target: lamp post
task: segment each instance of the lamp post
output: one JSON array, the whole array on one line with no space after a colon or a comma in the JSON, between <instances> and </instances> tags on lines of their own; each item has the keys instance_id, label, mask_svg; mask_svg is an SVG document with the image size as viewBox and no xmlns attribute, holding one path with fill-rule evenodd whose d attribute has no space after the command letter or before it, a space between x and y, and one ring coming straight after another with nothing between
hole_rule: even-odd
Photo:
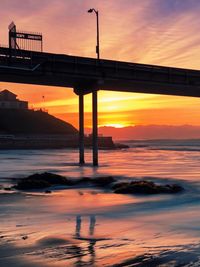
<instances>
[{"instance_id":1,"label":"lamp post","mask_svg":"<svg viewBox=\"0 0 200 267\"><path fill-rule=\"evenodd\" d=\"M88 13L93 13L93 11L96 15L97 30L97 43L96 47L97 59L100 59L100 54L99 39L99 17L98 10L96 10L93 8L91 9L90 10L89 8Z\"/></svg>"},{"instance_id":2,"label":"lamp post","mask_svg":"<svg viewBox=\"0 0 200 267\"><path fill-rule=\"evenodd\" d=\"M93 131L92 135L93 141L93 166L98 166L98 106L97 95L97 91L95 88L92 93L92 120L93 126L92 124ZM93 13L93 11L96 15L97 31L97 40L96 51L98 63L99 64L100 55L99 42L99 16L98 11L93 8L88 10L88 13Z\"/></svg>"}]
</instances>

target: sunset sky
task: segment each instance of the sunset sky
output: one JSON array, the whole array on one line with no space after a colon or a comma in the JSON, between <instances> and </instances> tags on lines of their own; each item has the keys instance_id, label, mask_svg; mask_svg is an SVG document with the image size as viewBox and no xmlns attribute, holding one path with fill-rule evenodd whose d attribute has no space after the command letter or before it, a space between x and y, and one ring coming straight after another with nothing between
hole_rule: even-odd
<instances>
[{"instance_id":1,"label":"sunset sky","mask_svg":"<svg viewBox=\"0 0 200 267\"><path fill-rule=\"evenodd\" d=\"M96 57L95 51L96 41L96 21L95 14L86 13L89 8L99 9L100 19L100 49L102 58L134 62L196 69L200 69L200 36L199 32L200 18L200 0L194 0L65 0L1 0L0 16L1 20L0 33L0 44L8 44L8 26L13 20L19 29L30 31L42 32L44 37L44 51L65 54L92 57ZM110 125L119 127L135 125L182 125L187 124L200 125L200 99L196 98L176 97L142 94L111 92L99 91L99 126ZM52 114L69 122L78 128L78 99L71 88L36 86L17 84L0 83L0 90L8 89L17 94L20 99L28 100L32 108L46 108ZM91 127L91 95L86 95L85 100L85 127Z\"/></svg>"}]
</instances>

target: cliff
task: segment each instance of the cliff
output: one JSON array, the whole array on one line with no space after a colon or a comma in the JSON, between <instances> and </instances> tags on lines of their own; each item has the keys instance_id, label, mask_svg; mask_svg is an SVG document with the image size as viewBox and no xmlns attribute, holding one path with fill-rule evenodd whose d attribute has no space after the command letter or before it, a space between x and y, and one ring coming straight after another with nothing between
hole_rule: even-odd
<instances>
[{"instance_id":1,"label":"cliff","mask_svg":"<svg viewBox=\"0 0 200 267\"><path fill-rule=\"evenodd\" d=\"M78 132L72 125L42 111L25 110L15 109L0 109L0 134L12 134L35 135L46 134L50 135L59 134L71 135L78 134Z\"/></svg>"},{"instance_id":2,"label":"cliff","mask_svg":"<svg viewBox=\"0 0 200 267\"><path fill-rule=\"evenodd\" d=\"M14 109L0 109L0 149L36 149L59 148L77 148L79 143L78 136L79 131L70 124L55 117L45 112L41 111L26 110ZM98 137L99 148L107 149L111 149L116 148L112 140L112 137ZM92 147L92 136L85 136L85 147Z\"/></svg>"}]
</instances>

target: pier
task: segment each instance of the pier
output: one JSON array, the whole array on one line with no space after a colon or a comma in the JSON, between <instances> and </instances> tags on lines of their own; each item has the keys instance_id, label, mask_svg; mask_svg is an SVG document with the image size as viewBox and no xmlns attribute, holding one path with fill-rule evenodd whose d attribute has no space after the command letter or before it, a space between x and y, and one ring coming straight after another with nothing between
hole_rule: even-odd
<instances>
[{"instance_id":1,"label":"pier","mask_svg":"<svg viewBox=\"0 0 200 267\"><path fill-rule=\"evenodd\" d=\"M9 27L9 47L0 47L0 81L5 82L31 84L72 88L79 98L79 150L80 154L79 161L82 166L85 162L84 155L84 95L92 93L93 151L93 165L98 167L98 91L102 90L141 93L169 95L200 97L200 70L195 70L169 67L111 60L74 56L70 55L56 54L43 52L42 35L35 33L25 33L16 31L16 27L14 24ZM23 42L18 42L18 39L23 39ZM26 42L30 43L28 46Z\"/></svg>"}]
</instances>

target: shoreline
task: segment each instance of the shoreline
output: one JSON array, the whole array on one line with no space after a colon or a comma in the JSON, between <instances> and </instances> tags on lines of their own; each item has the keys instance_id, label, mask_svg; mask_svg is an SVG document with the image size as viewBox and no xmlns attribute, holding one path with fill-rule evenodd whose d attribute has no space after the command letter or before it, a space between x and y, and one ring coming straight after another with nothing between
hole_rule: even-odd
<instances>
[{"instance_id":1,"label":"shoreline","mask_svg":"<svg viewBox=\"0 0 200 267\"><path fill-rule=\"evenodd\" d=\"M166 266L177 266L185 256L185 263L192 261L196 252L199 248L198 237L184 234L177 229L171 232L174 224L181 222L182 211L176 208L176 214L172 208L167 210L155 208L155 204L161 201L169 201L169 196L143 196L117 195L100 188L70 188L66 189L57 189L50 194L46 194L42 192L20 192L0 194L1 205L0 210L1 225L0 238L0 266L19 267L26 267L55 266L59 267L70 266L129 266L133 264L144 267L158 264L170 264L172 259L175 264ZM197 216L194 208L184 209L184 214L187 214L189 223L191 216ZM145 205L153 205L154 209L144 209ZM185 255L181 251L185 249Z\"/></svg>"},{"instance_id":2,"label":"shoreline","mask_svg":"<svg viewBox=\"0 0 200 267\"><path fill-rule=\"evenodd\" d=\"M78 266L105 267L134 266L145 267L150 266L169 267L182 266L187 267L200 265L200 241L199 230L200 220L199 211L200 197L199 166L196 152L185 152L158 151L139 148L135 150L105 151L100 152L101 162L101 168L93 168L89 165L80 168L77 164L73 163L78 153L74 150L31 151L5 152L1 151L0 172L2 187L14 185L20 178L28 176L36 172L52 172L73 179L79 179L83 177L92 177L113 176L117 183L123 182L128 183L134 180L138 181L144 179L163 185L175 183L179 184L186 189L180 194L156 194L152 195L124 194L116 194L106 187L99 187L87 185L78 185L70 187L54 186L48 189L52 193L45 193L46 189L30 191L17 191L13 192L0 189L0 265L12 267L73 267ZM91 152L86 150L86 160L90 161ZM9 176L11 180L5 180Z\"/></svg>"},{"instance_id":3,"label":"shoreline","mask_svg":"<svg viewBox=\"0 0 200 267\"><path fill-rule=\"evenodd\" d=\"M13 150L22 149L58 149L73 148L78 149L79 145L78 143L78 139L71 136L65 135L4 135L0 135L0 150L13 149ZM113 150L115 149L130 148L128 147L130 146L119 143L114 143L112 139L112 137L103 136L99 136L98 141L99 149ZM92 148L92 137L90 136L85 136L84 142L85 144L85 148Z\"/></svg>"}]
</instances>

